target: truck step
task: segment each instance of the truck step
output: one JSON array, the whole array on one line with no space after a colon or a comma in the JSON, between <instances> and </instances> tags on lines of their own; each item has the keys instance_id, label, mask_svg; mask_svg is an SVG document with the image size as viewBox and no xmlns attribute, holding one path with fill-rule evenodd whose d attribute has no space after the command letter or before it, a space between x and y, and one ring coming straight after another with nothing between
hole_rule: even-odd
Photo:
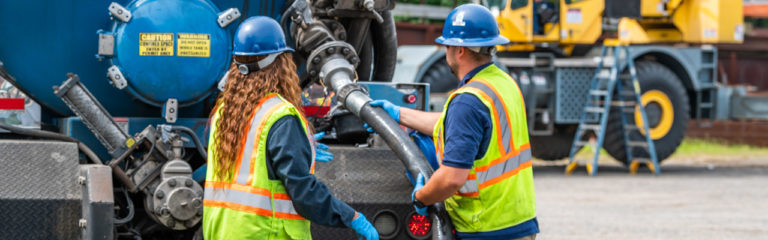
<instances>
[{"instance_id":1,"label":"truck step","mask_svg":"<svg viewBox=\"0 0 768 240\"><path fill-rule=\"evenodd\" d=\"M652 159L646 158L640 158L634 157L636 158L632 158L630 162L649 163L652 163Z\"/></svg>"},{"instance_id":2,"label":"truck step","mask_svg":"<svg viewBox=\"0 0 768 240\"><path fill-rule=\"evenodd\" d=\"M613 106L622 107L633 107L637 104L636 103L635 101L629 101L626 100L622 101L612 101L611 105Z\"/></svg>"},{"instance_id":3,"label":"truck step","mask_svg":"<svg viewBox=\"0 0 768 240\"><path fill-rule=\"evenodd\" d=\"M630 147L639 147L646 148L648 147L648 143L644 141L630 141L626 144Z\"/></svg>"},{"instance_id":4,"label":"truck step","mask_svg":"<svg viewBox=\"0 0 768 240\"><path fill-rule=\"evenodd\" d=\"M576 141L575 143L574 141L574 146L576 146L580 147L590 145L590 142L588 141Z\"/></svg>"},{"instance_id":5,"label":"truck step","mask_svg":"<svg viewBox=\"0 0 768 240\"><path fill-rule=\"evenodd\" d=\"M600 125L598 124L583 124L579 126L583 129L581 130L587 130L600 131L601 129Z\"/></svg>"},{"instance_id":6,"label":"truck step","mask_svg":"<svg viewBox=\"0 0 768 240\"><path fill-rule=\"evenodd\" d=\"M594 96L607 96L607 91L605 90L590 90L589 93L590 94Z\"/></svg>"},{"instance_id":7,"label":"truck step","mask_svg":"<svg viewBox=\"0 0 768 240\"><path fill-rule=\"evenodd\" d=\"M583 109L587 112L596 113L602 113L604 112L604 108L600 107L586 107Z\"/></svg>"}]
</instances>

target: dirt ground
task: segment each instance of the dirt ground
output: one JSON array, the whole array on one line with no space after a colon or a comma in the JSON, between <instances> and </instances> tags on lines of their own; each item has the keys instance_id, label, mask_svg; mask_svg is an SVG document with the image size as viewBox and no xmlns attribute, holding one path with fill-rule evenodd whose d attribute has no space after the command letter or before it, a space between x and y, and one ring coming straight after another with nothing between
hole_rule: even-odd
<instances>
[{"instance_id":1,"label":"dirt ground","mask_svg":"<svg viewBox=\"0 0 768 240\"><path fill-rule=\"evenodd\" d=\"M768 239L768 156L761 156L732 159L722 157L710 158L699 156L691 158L675 158L665 161L661 168L663 174L657 178L644 169L636 176L629 175L628 170L614 161L601 161L597 178L587 176L583 166L571 176L563 176L565 161L551 162L535 161L534 170L538 217L541 233L536 237L543 240L556 239Z\"/></svg>"}]
</instances>

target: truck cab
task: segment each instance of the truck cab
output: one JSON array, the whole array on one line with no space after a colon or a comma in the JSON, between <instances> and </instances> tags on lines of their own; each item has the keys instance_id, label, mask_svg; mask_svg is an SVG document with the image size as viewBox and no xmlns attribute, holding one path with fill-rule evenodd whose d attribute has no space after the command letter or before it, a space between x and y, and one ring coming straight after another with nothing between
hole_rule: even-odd
<instances>
[{"instance_id":1,"label":"truck cab","mask_svg":"<svg viewBox=\"0 0 768 240\"><path fill-rule=\"evenodd\" d=\"M587 44L594 43L602 32L602 12L605 1L599 0L513 0L509 1L497 0L486 1L486 5L497 17L501 34L509 39L514 43L526 43L531 44L542 43Z\"/></svg>"}]
</instances>

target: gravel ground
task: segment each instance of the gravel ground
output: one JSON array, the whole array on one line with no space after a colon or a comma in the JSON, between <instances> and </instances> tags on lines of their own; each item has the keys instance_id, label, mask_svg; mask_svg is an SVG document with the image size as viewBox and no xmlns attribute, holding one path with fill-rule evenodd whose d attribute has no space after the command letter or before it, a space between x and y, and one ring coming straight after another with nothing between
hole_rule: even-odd
<instances>
[{"instance_id":1,"label":"gravel ground","mask_svg":"<svg viewBox=\"0 0 768 240\"><path fill-rule=\"evenodd\" d=\"M536 161L534 169L538 216L541 232L536 239L751 239L768 239L768 169L768 157L741 158L737 159L694 157L670 159L661 166L662 175L658 177L651 176L645 168L636 176L629 175L627 170L614 162L601 161L598 177L587 177L583 166L571 176L563 176L565 161L551 162Z\"/></svg>"}]
</instances>

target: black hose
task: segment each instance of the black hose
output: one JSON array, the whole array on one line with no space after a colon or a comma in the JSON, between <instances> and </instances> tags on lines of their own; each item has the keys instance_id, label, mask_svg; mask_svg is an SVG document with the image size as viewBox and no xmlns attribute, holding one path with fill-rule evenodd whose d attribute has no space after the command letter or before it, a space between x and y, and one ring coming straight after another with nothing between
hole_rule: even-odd
<instances>
[{"instance_id":1,"label":"black hose","mask_svg":"<svg viewBox=\"0 0 768 240\"><path fill-rule=\"evenodd\" d=\"M381 136L396 155L403 163L412 176L417 176L420 172L427 180L432 176L433 170L428 164L422 153L411 139L389 115L383 109L375 107L371 107L370 104L365 104L360 111L359 117L368 124ZM437 202L429 209L434 213L429 215L434 225L433 235L433 239L452 239L452 227L450 221L446 216L445 209L442 202Z\"/></svg>"},{"instance_id":2,"label":"black hose","mask_svg":"<svg viewBox=\"0 0 768 240\"><path fill-rule=\"evenodd\" d=\"M207 159L207 154L205 149L203 145L196 134L193 130L187 127L183 126L171 126L171 131L178 131L183 132L189 135L192 139L193 140L197 150L203 158L203 159Z\"/></svg>"},{"instance_id":3,"label":"black hose","mask_svg":"<svg viewBox=\"0 0 768 240\"><path fill-rule=\"evenodd\" d=\"M89 147L78 140L74 138L61 134L53 132L33 129L27 129L14 126L3 123L0 123L0 128L5 129L11 132L16 134L36 137L52 139L66 142L70 142L77 143L79 149L92 163L97 164L104 164L93 151Z\"/></svg>"},{"instance_id":4,"label":"black hose","mask_svg":"<svg viewBox=\"0 0 768 240\"><path fill-rule=\"evenodd\" d=\"M287 41L286 41L289 46L295 46L294 40L292 34L291 36L290 27L291 24L287 21L289 20L292 13L295 9L293 5L294 0L290 0L286 1L284 6L287 6L282 13L282 15L280 19L280 25L283 30L285 36Z\"/></svg>"},{"instance_id":5,"label":"black hose","mask_svg":"<svg viewBox=\"0 0 768 240\"><path fill-rule=\"evenodd\" d=\"M389 10L381 11L381 15L385 22L380 23L373 21L371 25L370 33L373 41L374 56L374 70L371 81L390 82L394 74L397 58L396 54L392 54L397 52L397 36L393 16Z\"/></svg>"},{"instance_id":6,"label":"black hose","mask_svg":"<svg viewBox=\"0 0 768 240\"><path fill-rule=\"evenodd\" d=\"M415 176L420 172L426 177L431 176L433 170L428 166L426 161L418 148L413 144L407 144L412 142L408 136L393 119L389 118L387 112L380 108L372 107L367 103L360 111L360 118L371 126L385 141L397 156L400 159L407 161L405 165L409 172Z\"/></svg>"},{"instance_id":7,"label":"black hose","mask_svg":"<svg viewBox=\"0 0 768 240\"><path fill-rule=\"evenodd\" d=\"M128 211L128 215L125 217L120 219L116 218L114 220L114 224L117 225L121 225L129 222L133 219L135 210L134 211L134 206L126 189L122 187L122 191L126 198Z\"/></svg>"}]
</instances>

